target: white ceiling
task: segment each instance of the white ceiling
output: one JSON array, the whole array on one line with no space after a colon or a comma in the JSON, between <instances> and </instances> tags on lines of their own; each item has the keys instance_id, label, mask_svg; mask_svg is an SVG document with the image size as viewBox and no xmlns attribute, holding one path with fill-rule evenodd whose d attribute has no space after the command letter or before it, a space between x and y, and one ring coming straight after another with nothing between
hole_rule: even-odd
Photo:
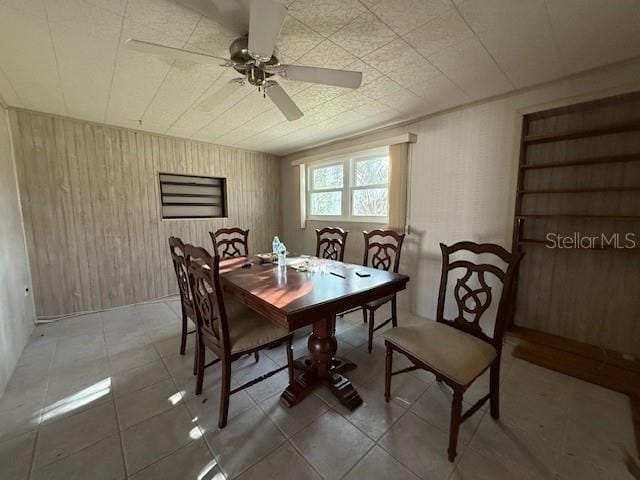
<instances>
[{"instance_id":1,"label":"white ceiling","mask_svg":"<svg viewBox=\"0 0 640 480\"><path fill-rule=\"evenodd\" d=\"M198 102L237 74L233 70L211 65L172 65L120 46L129 37L227 57L229 43L237 36L216 23L168 0L0 0L0 94L9 105L277 154L288 153L310 145L526 87L613 62L640 55L640 0L290 0L288 15L277 46L284 62L364 71L363 87L355 91L288 81L280 81L306 115L291 123L254 89L245 87L207 114L197 109Z\"/></svg>"}]
</instances>

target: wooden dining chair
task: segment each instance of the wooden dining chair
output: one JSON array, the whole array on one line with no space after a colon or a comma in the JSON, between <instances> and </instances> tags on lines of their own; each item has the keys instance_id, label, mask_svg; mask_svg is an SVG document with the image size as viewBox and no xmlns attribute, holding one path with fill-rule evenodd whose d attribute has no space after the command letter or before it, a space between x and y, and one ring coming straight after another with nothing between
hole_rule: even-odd
<instances>
[{"instance_id":1,"label":"wooden dining chair","mask_svg":"<svg viewBox=\"0 0 640 480\"><path fill-rule=\"evenodd\" d=\"M348 232L340 228L334 227L328 227L315 230L317 239L316 250L316 257L339 261L343 262L346 247L346 243Z\"/></svg>"},{"instance_id":2,"label":"wooden dining chair","mask_svg":"<svg viewBox=\"0 0 640 480\"><path fill-rule=\"evenodd\" d=\"M402 247L405 235L391 230L373 230L370 232L364 231L365 247L363 265L388 271L398 272ZM393 327L397 327L397 303L396 294L380 298L362 306L363 316L363 321L368 324L368 352L371 353L373 344L373 338L374 332L391 322ZM378 325L375 325L375 311L388 302L391 302L391 317Z\"/></svg>"},{"instance_id":3,"label":"wooden dining chair","mask_svg":"<svg viewBox=\"0 0 640 480\"><path fill-rule=\"evenodd\" d=\"M197 321L195 310L190 292L186 260L184 253L185 247L181 239L173 236L168 239L171 256L180 294L182 323L180 347L179 354L184 355L186 350L187 335L196 333ZM189 320L193 323L194 329L189 332L188 327ZM196 360L197 356L194 353L194 364L193 373L196 374Z\"/></svg>"},{"instance_id":4,"label":"wooden dining chair","mask_svg":"<svg viewBox=\"0 0 640 480\"><path fill-rule=\"evenodd\" d=\"M232 300L224 298L220 280L220 256L213 257L203 248L185 245L185 253L188 269L189 282L193 298L197 321L197 371L196 396L202 392L205 368L220 361L222 370L221 381L221 395L218 426L223 429L227 422L230 396L272 376L286 368L289 370L289 381L293 384L293 371L292 334L286 329L276 325L247 307ZM233 389L230 388L232 362L243 356L257 352L262 349L273 347L286 341L287 365L269 372ZM205 366L205 348L209 349L218 357Z\"/></svg>"},{"instance_id":5,"label":"wooden dining chair","mask_svg":"<svg viewBox=\"0 0 640 480\"><path fill-rule=\"evenodd\" d=\"M219 229L215 232L209 232L212 240L215 254L222 259L237 257L245 257L249 256L248 241L249 230L244 230L238 227L231 227L229 228L223 228Z\"/></svg>"},{"instance_id":6,"label":"wooden dining chair","mask_svg":"<svg viewBox=\"0 0 640 480\"><path fill-rule=\"evenodd\" d=\"M455 458L460 424L481 408L486 401L490 398L490 413L493 418L499 418L499 393L500 361L503 337L511 310L511 296L514 278L523 253L511 253L500 246L492 244L478 244L471 242L460 242L449 246L440 243L443 259L436 320L417 325L408 325L395 328L385 334L386 358L385 381L385 400L390 401L391 376L418 369L425 369L435 374L437 381L446 383L453 391L448 457L452 463ZM490 368L490 392L462 414L463 395L472 382ZM485 334L479 323L483 314L490 306L493 299L492 288L487 282L487 275L493 275L502 286L492 335ZM453 319L444 318L448 284L452 284L456 311ZM392 371L393 351L403 354L413 365L395 372ZM475 263L468 259L474 255L493 256L491 262ZM455 270L453 281L449 283L449 274ZM495 263L506 264L503 268L497 267ZM458 258L452 260L453 254Z\"/></svg>"}]
</instances>

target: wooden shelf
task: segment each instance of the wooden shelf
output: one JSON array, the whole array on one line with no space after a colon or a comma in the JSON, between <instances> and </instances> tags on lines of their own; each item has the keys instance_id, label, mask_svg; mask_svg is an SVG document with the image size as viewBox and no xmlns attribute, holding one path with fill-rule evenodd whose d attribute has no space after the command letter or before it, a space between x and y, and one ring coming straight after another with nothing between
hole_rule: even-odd
<instances>
[{"instance_id":1,"label":"wooden shelf","mask_svg":"<svg viewBox=\"0 0 640 480\"><path fill-rule=\"evenodd\" d=\"M526 190L520 190L516 193L520 195L531 194L544 194L567 193L580 193L603 192L623 192L640 191L640 186L625 186L621 187L604 187L582 188L569 188Z\"/></svg>"},{"instance_id":2,"label":"wooden shelf","mask_svg":"<svg viewBox=\"0 0 640 480\"><path fill-rule=\"evenodd\" d=\"M583 219L590 219L613 220L640 220L640 216L635 215L631 216L619 215L588 215L566 214L521 214L516 216L517 219L532 218L560 218Z\"/></svg>"},{"instance_id":3,"label":"wooden shelf","mask_svg":"<svg viewBox=\"0 0 640 480\"><path fill-rule=\"evenodd\" d=\"M536 164L524 165L519 166L523 170L528 170L566 167L579 166L584 166L605 164L614 163L629 162L640 161L640 154L633 154L629 155L625 155L601 157L597 157L571 160L559 162L548 162Z\"/></svg>"},{"instance_id":4,"label":"wooden shelf","mask_svg":"<svg viewBox=\"0 0 640 480\"><path fill-rule=\"evenodd\" d=\"M537 144L561 141L566 140L606 135L610 134L621 133L640 130L640 122L631 122L604 127L580 130L571 130L552 133L525 135L522 140L525 145Z\"/></svg>"}]
</instances>

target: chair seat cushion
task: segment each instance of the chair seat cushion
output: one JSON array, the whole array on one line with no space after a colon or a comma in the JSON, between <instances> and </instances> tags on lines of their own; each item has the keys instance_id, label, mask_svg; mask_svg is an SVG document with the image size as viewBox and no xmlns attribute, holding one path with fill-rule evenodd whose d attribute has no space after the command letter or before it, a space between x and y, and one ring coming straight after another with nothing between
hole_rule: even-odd
<instances>
[{"instance_id":1,"label":"chair seat cushion","mask_svg":"<svg viewBox=\"0 0 640 480\"><path fill-rule=\"evenodd\" d=\"M436 372L452 380L460 385L467 385L480 375L493 361L497 354L495 348L485 341L445 324L432 321L428 321L424 324L416 325L408 325L394 328L385 333L385 339L401 350L405 351L430 367Z\"/></svg>"},{"instance_id":2,"label":"chair seat cushion","mask_svg":"<svg viewBox=\"0 0 640 480\"><path fill-rule=\"evenodd\" d=\"M274 324L274 323L238 302L231 300L225 299L225 311L226 309L229 328L229 335L232 353L240 353L272 342L282 338L286 338L289 334L287 330Z\"/></svg>"},{"instance_id":3,"label":"chair seat cushion","mask_svg":"<svg viewBox=\"0 0 640 480\"><path fill-rule=\"evenodd\" d=\"M389 295L372 301L365 304L364 307L370 309L376 309L393 299L393 295Z\"/></svg>"}]
</instances>

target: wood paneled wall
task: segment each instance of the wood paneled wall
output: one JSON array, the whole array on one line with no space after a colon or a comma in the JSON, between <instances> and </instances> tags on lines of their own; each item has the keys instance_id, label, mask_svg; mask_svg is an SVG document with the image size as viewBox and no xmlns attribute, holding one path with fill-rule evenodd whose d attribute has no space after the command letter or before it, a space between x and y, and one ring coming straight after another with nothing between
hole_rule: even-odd
<instances>
[{"instance_id":1,"label":"wood paneled wall","mask_svg":"<svg viewBox=\"0 0 640 480\"><path fill-rule=\"evenodd\" d=\"M22 110L11 110L10 117L36 305L38 317L101 309L159 298L177 292L166 239L174 234L185 241L212 248L208 232L224 226L238 225L250 229L250 247L252 252L268 249L280 223L280 174L278 158L269 155L127 129L96 124ZM227 177L228 219L161 220L158 172Z\"/></svg>"}]
</instances>

